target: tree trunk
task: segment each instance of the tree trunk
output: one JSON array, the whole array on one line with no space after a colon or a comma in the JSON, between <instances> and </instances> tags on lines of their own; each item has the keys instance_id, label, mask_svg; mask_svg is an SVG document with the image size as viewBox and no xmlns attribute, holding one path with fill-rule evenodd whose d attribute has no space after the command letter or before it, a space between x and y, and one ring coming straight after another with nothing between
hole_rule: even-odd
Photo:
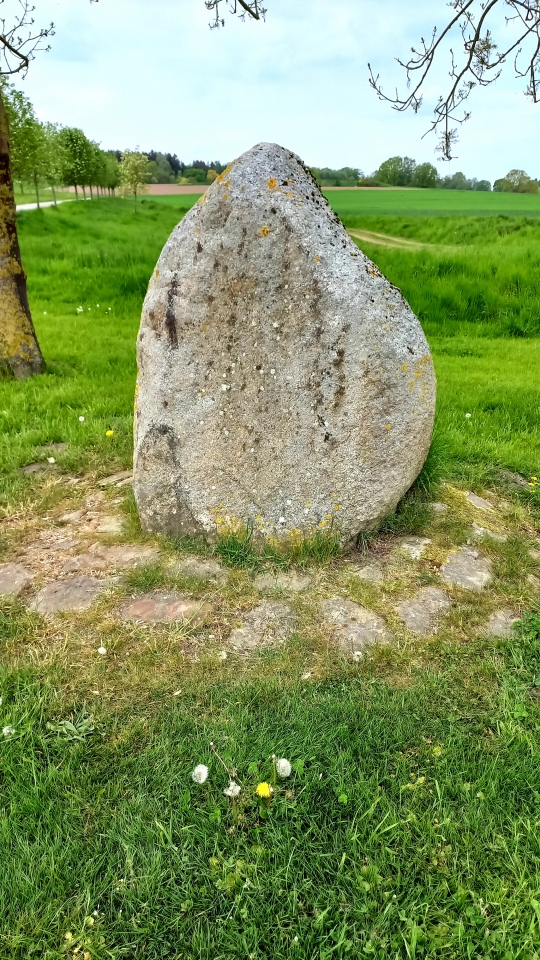
<instances>
[{"instance_id":1,"label":"tree trunk","mask_svg":"<svg viewBox=\"0 0 540 960\"><path fill-rule=\"evenodd\" d=\"M91 183L89 187L90 193L90 198L93 199L93 193L92 186Z\"/></svg>"},{"instance_id":2,"label":"tree trunk","mask_svg":"<svg viewBox=\"0 0 540 960\"><path fill-rule=\"evenodd\" d=\"M38 210L40 207L40 202L38 184L38 178L37 173L38 172L34 171L34 179L36 198Z\"/></svg>"},{"instance_id":3,"label":"tree trunk","mask_svg":"<svg viewBox=\"0 0 540 960\"><path fill-rule=\"evenodd\" d=\"M85 201L86 199L86 189L85 185L82 185L83 195Z\"/></svg>"},{"instance_id":4,"label":"tree trunk","mask_svg":"<svg viewBox=\"0 0 540 960\"><path fill-rule=\"evenodd\" d=\"M44 363L32 323L27 293L26 276L22 265L16 225L16 210L10 168L10 151L8 122L0 89L0 373L10 373L17 379L24 379L29 376L43 371Z\"/></svg>"},{"instance_id":5,"label":"tree trunk","mask_svg":"<svg viewBox=\"0 0 540 960\"><path fill-rule=\"evenodd\" d=\"M78 189L77 184L75 184L75 188L76 200L78 201L79 198L78 193Z\"/></svg>"},{"instance_id":6,"label":"tree trunk","mask_svg":"<svg viewBox=\"0 0 540 960\"><path fill-rule=\"evenodd\" d=\"M54 202L55 207L57 204L57 200L55 186L53 183L52 188L52 190Z\"/></svg>"}]
</instances>

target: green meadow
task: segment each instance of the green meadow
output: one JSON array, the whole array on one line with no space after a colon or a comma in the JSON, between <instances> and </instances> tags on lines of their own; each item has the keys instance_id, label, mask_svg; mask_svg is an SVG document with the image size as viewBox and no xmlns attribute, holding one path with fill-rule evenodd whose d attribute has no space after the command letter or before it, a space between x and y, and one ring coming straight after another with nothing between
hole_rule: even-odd
<instances>
[{"instance_id":1,"label":"green meadow","mask_svg":"<svg viewBox=\"0 0 540 960\"><path fill-rule=\"evenodd\" d=\"M146 198L137 205L119 200L64 205L18 216L34 320L48 366L45 375L22 382L0 381L0 561L15 561L22 550L41 543L44 577L53 576L46 549L74 533L92 542L98 535L64 518L85 507L122 517L125 528L106 542L158 543L163 559L115 577L106 596L87 611L48 620L19 601L0 601L0 960L315 960L422 960L540 960L540 570L531 550L540 550L540 447L540 199L533 196L407 191L328 191L328 198L349 229L415 241L411 248L356 241L402 291L425 326L439 381L433 450L419 482L365 551L390 559L388 584L361 583L341 557L303 557L302 570L314 579L310 594L293 598L299 626L290 641L247 658L221 655L229 622L258 601L249 559L220 554L229 567L227 582L211 584L175 572L179 557L210 551L203 544L146 537L139 528L130 488L98 488L99 479L131 466L136 333L147 282L164 241L197 196ZM391 618L395 643L351 664L337 657L320 625L315 603L336 592L383 613L417 587L433 584L447 550L470 541L472 519L498 527L506 538L483 543L496 575L491 589L478 594L454 588L453 607L437 633L419 640ZM150 629L117 620L118 604L150 589L175 589L210 602L218 613L202 630L175 626ZM482 624L502 605L517 611L520 621L507 639L489 636ZM431 539L429 558L407 565L397 549L398 537L414 533ZM463 489L492 497L498 508L487 518L472 513ZM238 803L222 795L229 776L222 763L243 783ZM273 753L292 761L291 777L279 782L271 758ZM206 784L194 784L190 773L199 762L210 767ZM259 780L275 786L272 803L256 799ZM444 500L448 512L435 516L428 504ZM52 443L65 444L48 464ZM21 472L29 463L44 467L42 472Z\"/></svg>"}]
</instances>

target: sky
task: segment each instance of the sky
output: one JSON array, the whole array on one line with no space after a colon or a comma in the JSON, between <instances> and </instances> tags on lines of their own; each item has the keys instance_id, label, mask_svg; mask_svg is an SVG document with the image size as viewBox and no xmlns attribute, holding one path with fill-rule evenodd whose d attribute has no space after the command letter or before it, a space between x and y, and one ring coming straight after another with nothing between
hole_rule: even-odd
<instances>
[{"instance_id":1,"label":"sky","mask_svg":"<svg viewBox=\"0 0 540 960\"><path fill-rule=\"evenodd\" d=\"M39 52L25 80L16 82L32 100L39 118L81 128L105 149L139 149L176 153L186 164L195 159L229 161L260 141L276 142L298 153L310 166L356 166L369 175L389 156L404 155L436 164L442 175L461 170L468 176L493 181L515 166L540 177L540 105L534 106L523 94L523 81L516 80L511 69L492 87L472 93L470 120L461 128L456 160L442 164L435 153L436 137L426 134L435 98L448 82L448 62L442 60L426 89L425 104L419 114L399 113L378 99L368 83L368 61L390 89L405 89L403 72L394 62L450 14L446 0L416 0L415 4L388 0L265 0L268 11L265 24L227 16L224 29L209 30L210 15L202 0L35 0L37 24L55 23L50 52ZM18 0L4 0L1 14L7 17ZM506 29L499 14L501 39Z\"/></svg>"}]
</instances>

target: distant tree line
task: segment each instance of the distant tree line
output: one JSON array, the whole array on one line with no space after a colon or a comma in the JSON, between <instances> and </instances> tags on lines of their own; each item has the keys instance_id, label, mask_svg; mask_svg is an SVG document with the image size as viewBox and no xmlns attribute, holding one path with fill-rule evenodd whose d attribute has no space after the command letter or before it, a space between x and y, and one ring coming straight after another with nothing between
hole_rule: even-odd
<instances>
[{"instance_id":1,"label":"distant tree line","mask_svg":"<svg viewBox=\"0 0 540 960\"><path fill-rule=\"evenodd\" d=\"M187 164L180 160L176 154L167 153L151 150L146 153L150 166L149 171L150 183L194 185L211 183L227 166L219 161L208 161L194 160L191 164Z\"/></svg>"}]
</instances>

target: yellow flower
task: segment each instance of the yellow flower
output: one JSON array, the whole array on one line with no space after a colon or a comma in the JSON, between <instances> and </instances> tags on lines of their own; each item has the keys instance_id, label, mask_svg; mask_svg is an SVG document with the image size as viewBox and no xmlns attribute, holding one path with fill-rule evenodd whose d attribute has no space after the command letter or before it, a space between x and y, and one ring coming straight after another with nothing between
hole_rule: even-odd
<instances>
[{"instance_id":1,"label":"yellow flower","mask_svg":"<svg viewBox=\"0 0 540 960\"><path fill-rule=\"evenodd\" d=\"M271 798L273 790L269 783L265 782L262 782L257 785L256 791L257 795L262 798L267 799Z\"/></svg>"},{"instance_id":2,"label":"yellow flower","mask_svg":"<svg viewBox=\"0 0 540 960\"><path fill-rule=\"evenodd\" d=\"M114 431L111 429L110 429L106 431L106 436L109 437L113 436L114 435Z\"/></svg>"}]
</instances>

